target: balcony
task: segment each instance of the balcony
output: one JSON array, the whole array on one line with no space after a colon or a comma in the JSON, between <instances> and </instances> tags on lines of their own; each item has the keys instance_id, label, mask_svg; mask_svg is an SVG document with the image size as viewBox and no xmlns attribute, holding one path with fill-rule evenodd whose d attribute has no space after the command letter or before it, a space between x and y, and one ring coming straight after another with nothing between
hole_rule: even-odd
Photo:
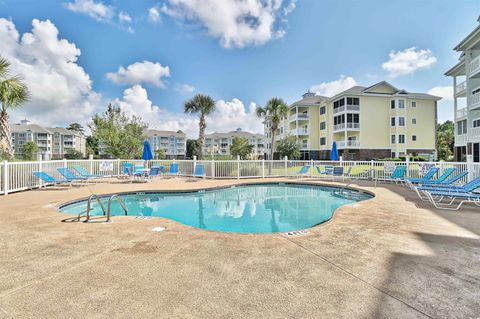
<instances>
[{"instance_id":1,"label":"balcony","mask_svg":"<svg viewBox=\"0 0 480 319\"><path fill-rule=\"evenodd\" d=\"M480 127L475 127L477 128L472 128L470 132L471 132L470 134L471 138L476 140L479 139L480 139Z\"/></svg>"},{"instance_id":2,"label":"balcony","mask_svg":"<svg viewBox=\"0 0 480 319\"><path fill-rule=\"evenodd\" d=\"M348 111L360 111L360 106L358 105L348 105L346 106L347 110Z\"/></svg>"},{"instance_id":3,"label":"balcony","mask_svg":"<svg viewBox=\"0 0 480 319\"><path fill-rule=\"evenodd\" d=\"M469 77L475 77L479 75L480 75L480 56L475 57L470 63L469 68Z\"/></svg>"},{"instance_id":4,"label":"balcony","mask_svg":"<svg viewBox=\"0 0 480 319\"><path fill-rule=\"evenodd\" d=\"M463 134L461 135L455 135L455 145L462 145L466 144L467 140L467 136L468 136L467 134Z\"/></svg>"},{"instance_id":5,"label":"balcony","mask_svg":"<svg viewBox=\"0 0 480 319\"><path fill-rule=\"evenodd\" d=\"M301 150L308 150L309 148L309 144L307 143L302 143L300 146Z\"/></svg>"},{"instance_id":6,"label":"balcony","mask_svg":"<svg viewBox=\"0 0 480 319\"><path fill-rule=\"evenodd\" d=\"M465 96L466 92L467 85L466 81L460 82L462 83L457 84L455 91L456 96Z\"/></svg>"},{"instance_id":7,"label":"balcony","mask_svg":"<svg viewBox=\"0 0 480 319\"><path fill-rule=\"evenodd\" d=\"M471 96L470 95L468 106L469 104L469 109L473 109L480 108L480 92L478 93L476 93Z\"/></svg>"},{"instance_id":8,"label":"balcony","mask_svg":"<svg viewBox=\"0 0 480 319\"><path fill-rule=\"evenodd\" d=\"M467 116L468 110L467 108L463 108L461 109L457 109L456 118L460 118L465 117Z\"/></svg>"},{"instance_id":9,"label":"balcony","mask_svg":"<svg viewBox=\"0 0 480 319\"><path fill-rule=\"evenodd\" d=\"M308 128L296 128L298 129L294 129L291 131L293 135L299 136L302 135L309 135L309 131Z\"/></svg>"},{"instance_id":10,"label":"balcony","mask_svg":"<svg viewBox=\"0 0 480 319\"><path fill-rule=\"evenodd\" d=\"M289 116L289 120L290 122L295 121L308 121L309 119L309 114L307 113L297 113Z\"/></svg>"},{"instance_id":11,"label":"balcony","mask_svg":"<svg viewBox=\"0 0 480 319\"><path fill-rule=\"evenodd\" d=\"M348 140L346 141L341 141L337 142L337 144L338 148L342 149L347 148L359 148L360 146L360 141L358 140Z\"/></svg>"},{"instance_id":12,"label":"balcony","mask_svg":"<svg viewBox=\"0 0 480 319\"><path fill-rule=\"evenodd\" d=\"M337 108L334 108L333 110L333 114L341 113L345 111L345 106L341 106Z\"/></svg>"},{"instance_id":13,"label":"balcony","mask_svg":"<svg viewBox=\"0 0 480 319\"><path fill-rule=\"evenodd\" d=\"M360 130L360 123L355 123L349 122L347 123L343 123L335 125L334 126L333 130L334 132L338 131L347 130Z\"/></svg>"}]
</instances>

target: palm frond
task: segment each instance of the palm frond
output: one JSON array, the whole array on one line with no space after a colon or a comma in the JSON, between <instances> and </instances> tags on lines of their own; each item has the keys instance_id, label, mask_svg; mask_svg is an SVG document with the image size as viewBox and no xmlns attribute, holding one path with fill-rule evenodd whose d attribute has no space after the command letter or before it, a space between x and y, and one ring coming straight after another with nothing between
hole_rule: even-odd
<instances>
[{"instance_id":1,"label":"palm frond","mask_svg":"<svg viewBox=\"0 0 480 319\"><path fill-rule=\"evenodd\" d=\"M3 78L7 76L9 72L10 62L5 58L1 56L0 57L0 78Z\"/></svg>"},{"instance_id":2,"label":"palm frond","mask_svg":"<svg viewBox=\"0 0 480 319\"><path fill-rule=\"evenodd\" d=\"M184 103L184 112L191 114L197 114L201 116L209 115L214 111L215 107L215 102L210 96L202 94L196 94L192 99L188 100Z\"/></svg>"},{"instance_id":3,"label":"palm frond","mask_svg":"<svg viewBox=\"0 0 480 319\"><path fill-rule=\"evenodd\" d=\"M29 101L30 99L30 95L28 89L23 80L20 76L15 76L5 80L0 81L0 102L2 105L2 109L5 113L8 108L14 108L19 106Z\"/></svg>"}]
</instances>

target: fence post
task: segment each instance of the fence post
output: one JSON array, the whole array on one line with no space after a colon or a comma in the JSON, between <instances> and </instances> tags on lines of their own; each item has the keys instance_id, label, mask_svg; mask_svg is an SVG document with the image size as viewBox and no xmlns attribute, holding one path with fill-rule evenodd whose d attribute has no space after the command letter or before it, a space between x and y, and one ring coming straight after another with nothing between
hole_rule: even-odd
<instances>
[{"instance_id":1,"label":"fence post","mask_svg":"<svg viewBox=\"0 0 480 319\"><path fill-rule=\"evenodd\" d=\"M288 175L288 158L286 155L284 158L284 174L286 178Z\"/></svg>"},{"instance_id":2,"label":"fence post","mask_svg":"<svg viewBox=\"0 0 480 319\"><path fill-rule=\"evenodd\" d=\"M195 173L195 168L197 164L197 157L195 154L193 157L193 168L192 175L196 174Z\"/></svg>"},{"instance_id":3,"label":"fence post","mask_svg":"<svg viewBox=\"0 0 480 319\"><path fill-rule=\"evenodd\" d=\"M42 160L40 159L38 162L39 165L37 166L39 167L38 171L40 172L44 171L43 170ZM41 179L39 179L39 188L41 188L43 184L43 180Z\"/></svg>"},{"instance_id":4,"label":"fence post","mask_svg":"<svg viewBox=\"0 0 480 319\"><path fill-rule=\"evenodd\" d=\"M89 156L89 170L90 174L95 174L93 170L93 156L91 153Z\"/></svg>"},{"instance_id":5,"label":"fence post","mask_svg":"<svg viewBox=\"0 0 480 319\"><path fill-rule=\"evenodd\" d=\"M467 176L467 181L469 182L473 180L476 176L475 175L475 169L473 159L473 155L467 155L466 158L468 175Z\"/></svg>"},{"instance_id":6,"label":"fence post","mask_svg":"<svg viewBox=\"0 0 480 319\"><path fill-rule=\"evenodd\" d=\"M240 157L241 156L237 155L237 179L241 178L240 177Z\"/></svg>"},{"instance_id":7,"label":"fence post","mask_svg":"<svg viewBox=\"0 0 480 319\"><path fill-rule=\"evenodd\" d=\"M66 167L67 167L67 160L65 157L63 160L63 166Z\"/></svg>"},{"instance_id":8,"label":"fence post","mask_svg":"<svg viewBox=\"0 0 480 319\"><path fill-rule=\"evenodd\" d=\"M8 174L8 161L5 160L3 163L3 179L4 191L4 195L7 195L8 193L8 185L9 187L8 182L9 181Z\"/></svg>"},{"instance_id":9,"label":"fence post","mask_svg":"<svg viewBox=\"0 0 480 319\"><path fill-rule=\"evenodd\" d=\"M370 174L372 179L375 179L375 169L374 160L371 160L370 163L370 170L371 168Z\"/></svg>"},{"instance_id":10,"label":"fence post","mask_svg":"<svg viewBox=\"0 0 480 319\"><path fill-rule=\"evenodd\" d=\"M211 177L214 178L215 178L215 166L214 159L212 159L211 162Z\"/></svg>"},{"instance_id":11,"label":"fence post","mask_svg":"<svg viewBox=\"0 0 480 319\"><path fill-rule=\"evenodd\" d=\"M266 160L262 159L262 179L265 178L265 161Z\"/></svg>"},{"instance_id":12,"label":"fence post","mask_svg":"<svg viewBox=\"0 0 480 319\"><path fill-rule=\"evenodd\" d=\"M406 178L410 178L410 156L408 155L407 154L405 159L406 165ZM420 178L421 178L421 176L417 176Z\"/></svg>"},{"instance_id":13,"label":"fence post","mask_svg":"<svg viewBox=\"0 0 480 319\"><path fill-rule=\"evenodd\" d=\"M121 170L121 163L120 159L117 159L117 176L119 176L122 174L119 172L122 172L123 175L123 169Z\"/></svg>"},{"instance_id":14,"label":"fence post","mask_svg":"<svg viewBox=\"0 0 480 319\"><path fill-rule=\"evenodd\" d=\"M313 159L310 159L310 166L309 173L310 171L310 176L313 176Z\"/></svg>"}]
</instances>

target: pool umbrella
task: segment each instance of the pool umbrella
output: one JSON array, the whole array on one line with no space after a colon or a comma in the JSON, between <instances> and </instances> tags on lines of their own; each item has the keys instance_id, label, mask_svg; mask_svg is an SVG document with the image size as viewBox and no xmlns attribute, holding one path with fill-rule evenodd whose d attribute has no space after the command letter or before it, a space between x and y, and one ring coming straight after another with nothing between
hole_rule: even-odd
<instances>
[{"instance_id":1,"label":"pool umbrella","mask_svg":"<svg viewBox=\"0 0 480 319\"><path fill-rule=\"evenodd\" d=\"M150 144L146 139L144 142L144 147L142 157L143 160L149 160L153 159L153 155L152 150Z\"/></svg>"},{"instance_id":2,"label":"pool umbrella","mask_svg":"<svg viewBox=\"0 0 480 319\"><path fill-rule=\"evenodd\" d=\"M330 160L334 161L338 161L339 160L339 156L338 152L337 145L336 141L333 141L332 148L330 155Z\"/></svg>"}]
</instances>

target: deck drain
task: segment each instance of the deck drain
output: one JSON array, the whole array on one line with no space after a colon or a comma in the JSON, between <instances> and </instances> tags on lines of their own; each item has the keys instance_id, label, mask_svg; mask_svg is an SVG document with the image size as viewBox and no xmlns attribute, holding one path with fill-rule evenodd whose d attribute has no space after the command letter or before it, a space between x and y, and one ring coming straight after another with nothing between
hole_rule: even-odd
<instances>
[{"instance_id":1,"label":"deck drain","mask_svg":"<svg viewBox=\"0 0 480 319\"><path fill-rule=\"evenodd\" d=\"M295 231L287 232L286 235L290 237L295 237L309 234L307 230L298 230L300 231Z\"/></svg>"},{"instance_id":2,"label":"deck drain","mask_svg":"<svg viewBox=\"0 0 480 319\"><path fill-rule=\"evenodd\" d=\"M145 220L153 219L153 217L151 216L135 216L134 219L138 219Z\"/></svg>"}]
</instances>

